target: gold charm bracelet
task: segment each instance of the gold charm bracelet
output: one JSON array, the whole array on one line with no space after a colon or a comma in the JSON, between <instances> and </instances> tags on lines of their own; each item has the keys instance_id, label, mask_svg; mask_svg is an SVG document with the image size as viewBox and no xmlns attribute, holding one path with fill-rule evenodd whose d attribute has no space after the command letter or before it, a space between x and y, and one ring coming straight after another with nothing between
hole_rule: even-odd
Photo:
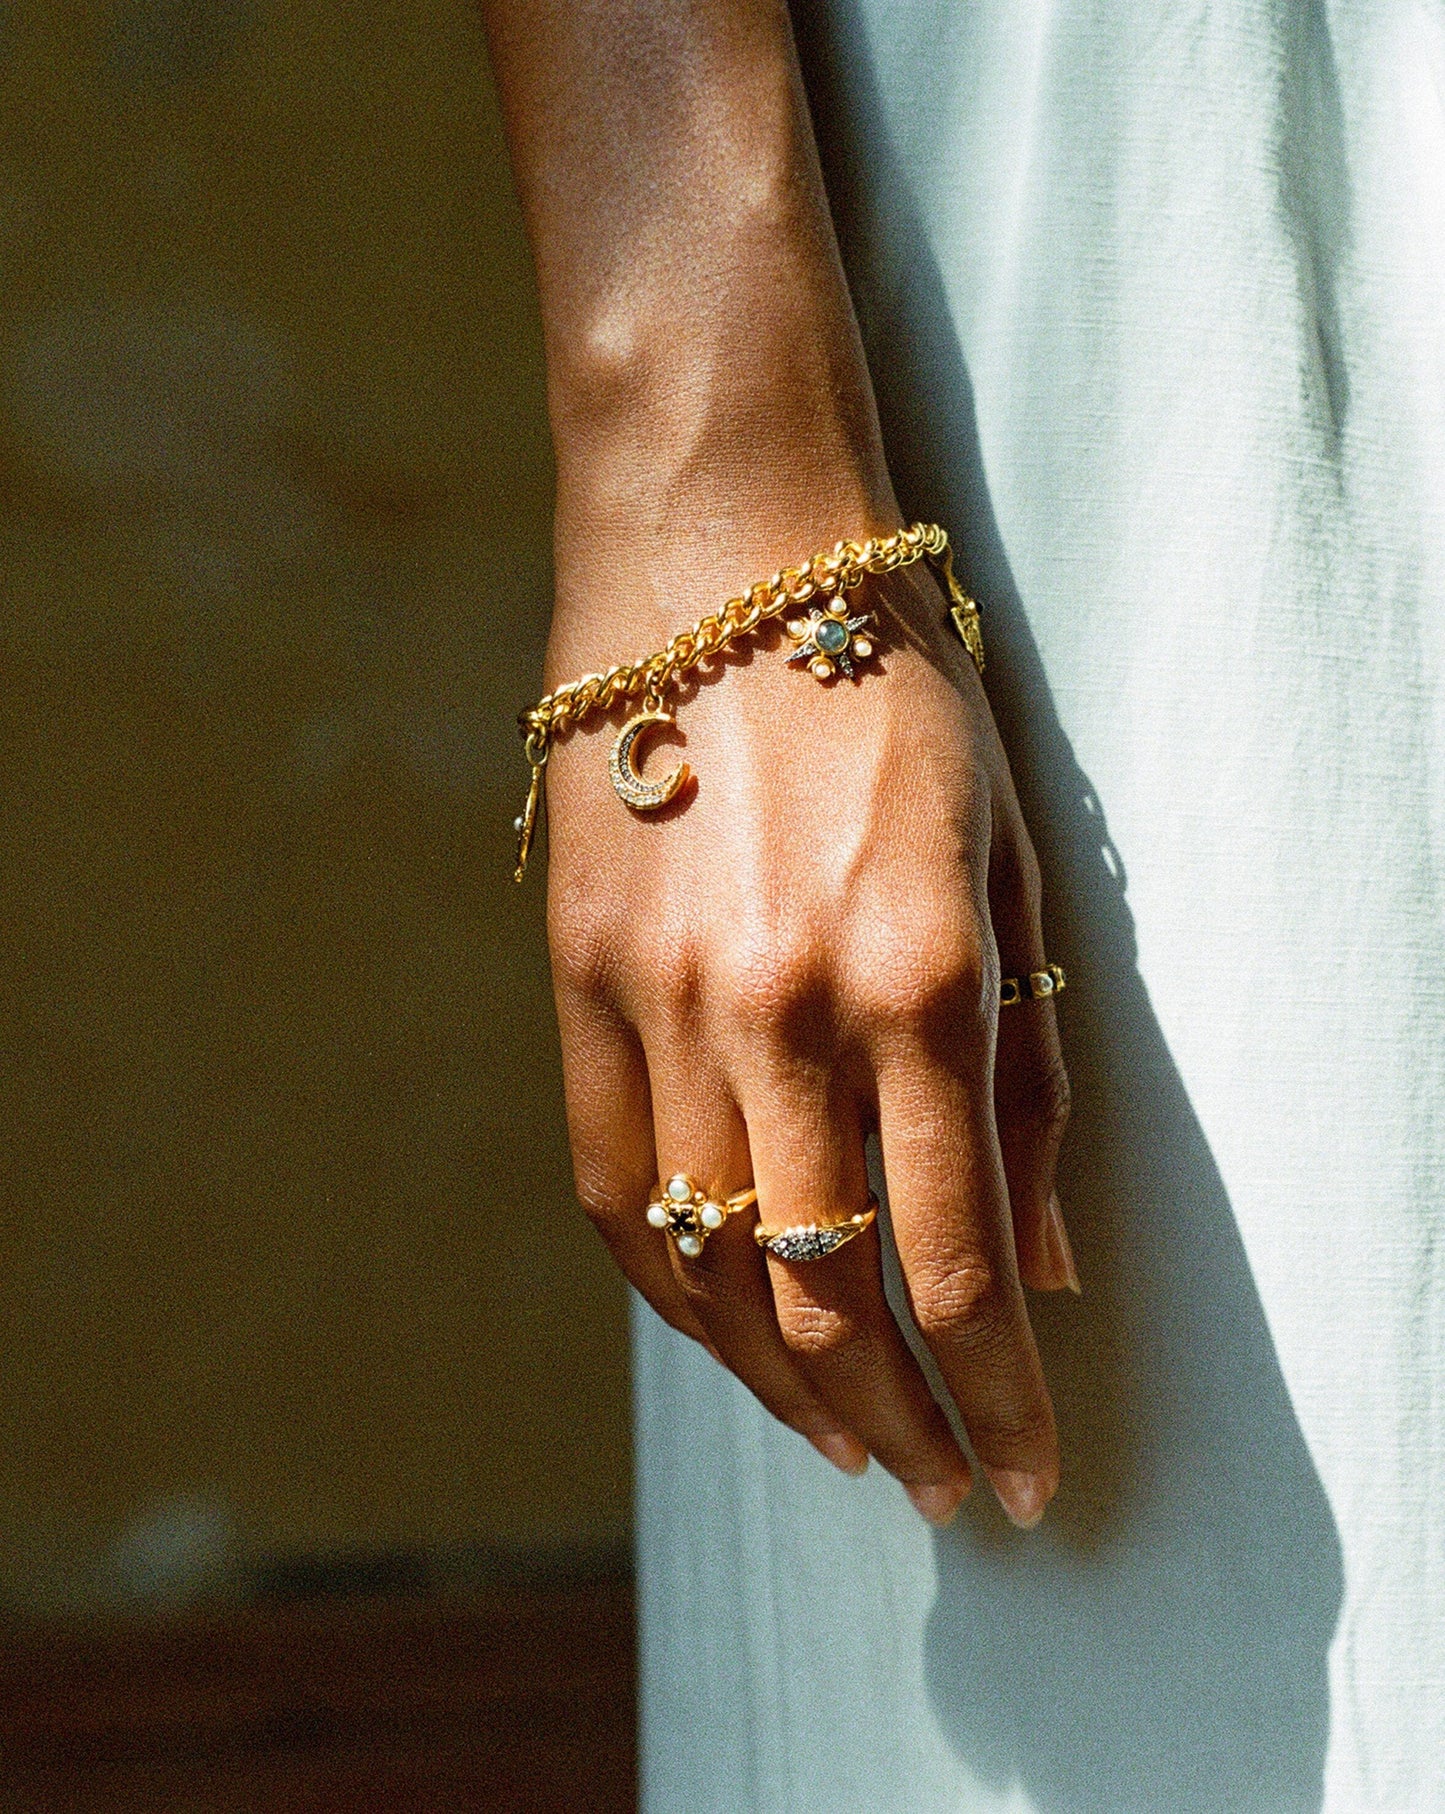
<instances>
[{"instance_id":1,"label":"gold charm bracelet","mask_svg":"<svg viewBox=\"0 0 1445 1814\"><path fill-rule=\"evenodd\" d=\"M888 536L843 541L799 566L783 569L677 635L658 653L560 686L518 717L531 777L525 808L514 825L519 837L515 881L522 881L534 836L552 744L557 734L624 699L642 695L643 709L624 724L609 757L609 773L620 800L637 811L655 811L674 798L691 773L685 762L657 781L646 781L637 770L636 745L649 726L675 722L662 703L667 689L680 677L792 608L805 610L786 627L793 646L786 660L806 668L820 682L855 673L854 663L872 657L871 614L850 615L845 597L868 575L886 574L926 557L937 569L949 593L951 621L981 674L984 658L979 609L954 579L948 535L940 525L917 524Z\"/></svg>"}]
</instances>

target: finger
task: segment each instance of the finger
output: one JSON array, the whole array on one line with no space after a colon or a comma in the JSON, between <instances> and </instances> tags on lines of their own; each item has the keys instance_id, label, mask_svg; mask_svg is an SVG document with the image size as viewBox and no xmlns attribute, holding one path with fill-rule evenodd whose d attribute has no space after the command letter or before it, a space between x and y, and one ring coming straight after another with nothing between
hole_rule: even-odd
<instances>
[{"instance_id":1,"label":"finger","mask_svg":"<svg viewBox=\"0 0 1445 1814\"><path fill-rule=\"evenodd\" d=\"M694 1315L653 1230L646 1224L645 1211L657 1174L649 1084L642 1046L636 1032L613 1007L575 992L559 988L557 1001L562 1049L565 1096L577 1192L584 1209L627 1278L666 1322L711 1350L711 1340Z\"/></svg>"},{"instance_id":2,"label":"finger","mask_svg":"<svg viewBox=\"0 0 1445 1814\"><path fill-rule=\"evenodd\" d=\"M765 1262L752 1236L756 1215L751 1209L732 1216L705 1240L697 1256L685 1256L677 1242L658 1232L653 1236L669 1255L674 1278L696 1322L706 1331L718 1356L779 1420L801 1434L846 1473L862 1472L868 1461L867 1448L821 1399L788 1351L778 1326ZM661 1179L684 1174L721 1199L751 1183L752 1165L743 1117L724 1081L695 1049L685 1052L674 1048L649 1052L655 1120L654 1135Z\"/></svg>"},{"instance_id":3,"label":"finger","mask_svg":"<svg viewBox=\"0 0 1445 1814\"><path fill-rule=\"evenodd\" d=\"M969 1467L886 1301L877 1223L829 1255L801 1263L766 1254L781 1338L819 1397L905 1487L921 1514L938 1525L950 1521L971 1485ZM763 1223L773 1227L837 1223L867 1208L869 1200L862 1123L856 1098L824 1074L782 1062L741 1092Z\"/></svg>"},{"instance_id":4,"label":"finger","mask_svg":"<svg viewBox=\"0 0 1445 1814\"><path fill-rule=\"evenodd\" d=\"M1081 1289L1055 1187L1058 1155L1068 1116L1069 1092L1053 1002L1024 1000L999 1012L994 1091L996 1122L1008 1188L1021 1278L1038 1289ZM990 914L1004 976L1026 976L1044 968L1048 961L1041 929L1038 865L1015 802L996 803L988 882Z\"/></svg>"},{"instance_id":5,"label":"finger","mask_svg":"<svg viewBox=\"0 0 1445 1814\"><path fill-rule=\"evenodd\" d=\"M912 1313L958 1408L971 1443L1010 1518L1025 1528L1037 1523L1057 1487L1059 1467L1054 1417L1018 1276L1002 1160L993 1123L987 1024L977 1027L963 1060L944 1063L930 1042L918 1041L906 1056L894 1051L879 1072L880 1132L894 1233Z\"/></svg>"}]
</instances>

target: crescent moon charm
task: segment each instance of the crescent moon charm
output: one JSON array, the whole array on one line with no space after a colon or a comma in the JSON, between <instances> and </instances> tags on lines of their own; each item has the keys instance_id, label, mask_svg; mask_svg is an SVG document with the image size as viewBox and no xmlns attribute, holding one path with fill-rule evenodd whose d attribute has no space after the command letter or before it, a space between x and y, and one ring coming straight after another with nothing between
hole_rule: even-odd
<instances>
[{"instance_id":1,"label":"crescent moon charm","mask_svg":"<svg viewBox=\"0 0 1445 1814\"><path fill-rule=\"evenodd\" d=\"M670 802L690 777L690 770L685 761L657 781L647 781L635 766L638 742L651 726L659 724L672 725L675 721L674 714L660 709L642 711L626 722L609 755L609 772L616 793L625 804L639 812L656 811Z\"/></svg>"}]
</instances>

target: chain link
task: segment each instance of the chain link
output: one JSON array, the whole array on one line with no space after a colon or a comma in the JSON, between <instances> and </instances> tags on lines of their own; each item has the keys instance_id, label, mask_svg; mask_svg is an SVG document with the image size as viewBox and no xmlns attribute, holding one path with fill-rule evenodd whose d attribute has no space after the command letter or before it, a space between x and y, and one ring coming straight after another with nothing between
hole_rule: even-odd
<instances>
[{"instance_id":1,"label":"chain link","mask_svg":"<svg viewBox=\"0 0 1445 1814\"><path fill-rule=\"evenodd\" d=\"M516 879L522 880L540 806L543 776L555 735L640 693L646 710L657 710L674 682L789 609L825 601L856 588L867 575L881 576L927 557L938 568L952 600L951 618L980 673L984 664L978 609L954 579L949 538L941 525L918 523L887 536L842 541L801 565L782 569L674 636L664 648L631 664L621 664L561 685L518 716L519 727L533 778L523 816L517 820L519 843Z\"/></svg>"},{"instance_id":2,"label":"chain link","mask_svg":"<svg viewBox=\"0 0 1445 1814\"><path fill-rule=\"evenodd\" d=\"M959 602L963 599L953 581L947 533L938 525L917 524L888 536L843 541L801 565L783 569L674 636L664 649L630 664L621 664L561 685L519 716L521 735L536 749L546 748L557 733L640 693L652 704L658 704L673 683L783 612L854 589L866 575L883 575L926 557L940 564Z\"/></svg>"}]
</instances>

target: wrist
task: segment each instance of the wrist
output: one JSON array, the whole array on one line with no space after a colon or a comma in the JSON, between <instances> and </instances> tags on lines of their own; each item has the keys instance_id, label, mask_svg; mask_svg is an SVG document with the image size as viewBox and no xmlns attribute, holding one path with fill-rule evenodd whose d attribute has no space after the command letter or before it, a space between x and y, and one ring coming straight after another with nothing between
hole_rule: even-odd
<instances>
[{"instance_id":1,"label":"wrist","mask_svg":"<svg viewBox=\"0 0 1445 1814\"><path fill-rule=\"evenodd\" d=\"M901 522L890 492L881 498L855 466L798 474L754 465L719 487L657 481L657 490L648 489L655 467L599 494L558 494L556 599L548 661L548 685L580 672L599 670L661 648L676 634L783 568L799 565L842 540L890 534ZM634 508L618 508L623 496L632 497Z\"/></svg>"},{"instance_id":2,"label":"wrist","mask_svg":"<svg viewBox=\"0 0 1445 1814\"><path fill-rule=\"evenodd\" d=\"M586 595L602 581L608 593L639 582L638 566L692 569L709 590L734 590L843 537L892 530L900 520L886 466L870 380L846 293L819 294L775 276L768 284L731 281L724 288L732 302L714 309L669 296L656 306L635 297L609 313L606 327L549 345L549 396L557 461L558 592L562 610L587 609ZM675 574L663 574L669 596L675 589Z\"/></svg>"},{"instance_id":3,"label":"wrist","mask_svg":"<svg viewBox=\"0 0 1445 1814\"><path fill-rule=\"evenodd\" d=\"M864 393L865 408L839 410L836 399L791 384L740 383L689 403L663 391L616 424L559 442L556 524L556 602L553 644L592 666L624 658L618 648L653 646L781 567L796 564L844 539L891 533L901 523L872 411L871 390Z\"/></svg>"},{"instance_id":4,"label":"wrist","mask_svg":"<svg viewBox=\"0 0 1445 1814\"><path fill-rule=\"evenodd\" d=\"M589 594L586 609L570 609L564 596L554 620L545 683L548 690L607 674L604 704L640 693L648 676L659 676L657 695L701 661L711 664L723 648L749 644L758 632L770 647L785 626L784 651L795 650L790 666L809 658L815 677L833 678L835 668L854 678L849 660L869 662L880 637L923 649L945 643L957 658L939 575L947 577L951 555L946 534L936 525L915 525L909 530L878 526L862 536L817 538L740 580L736 562L729 577L708 584L709 559L687 558L672 572L658 565L639 570L636 588ZM953 626L981 667L982 655L963 620ZM953 598L977 620L976 609L954 589ZM622 609L607 608L612 599L622 600Z\"/></svg>"}]
</instances>

